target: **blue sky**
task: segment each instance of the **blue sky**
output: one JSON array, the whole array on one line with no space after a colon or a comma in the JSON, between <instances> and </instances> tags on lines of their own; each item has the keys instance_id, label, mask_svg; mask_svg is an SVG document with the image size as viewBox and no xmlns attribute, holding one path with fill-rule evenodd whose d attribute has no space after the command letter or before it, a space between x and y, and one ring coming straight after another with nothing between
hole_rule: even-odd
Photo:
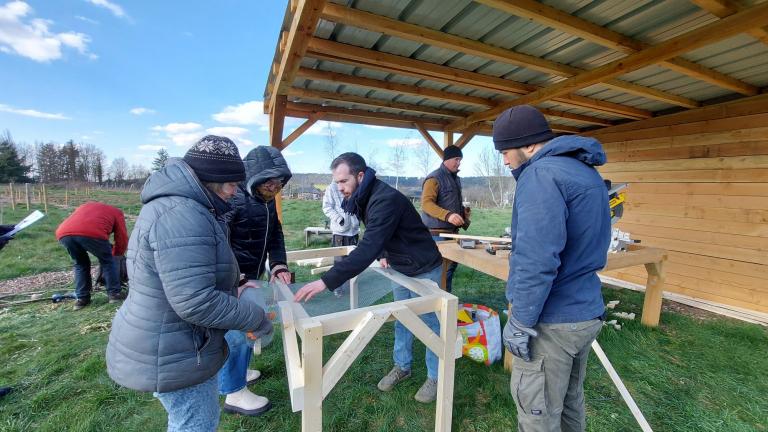
<instances>
[{"instance_id":1,"label":"blue sky","mask_svg":"<svg viewBox=\"0 0 768 432\"><path fill-rule=\"evenodd\" d=\"M267 119L262 110L263 92L287 0L147 1L106 0L0 1L0 130L8 129L17 142L32 143L40 141L62 143L70 139L99 146L110 160L123 156L130 163L148 166L162 146L173 156L181 156L197 138L210 132L235 139L243 156L256 145L268 145ZM336 136L338 152L355 151L373 160L383 173L394 174L388 163L394 145L405 144L408 161L405 175L419 176L414 149L424 144L417 131L334 123L329 126ZM326 172L330 161L327 148L328 123L319 122L283 152L293 172ZM479 151L492 146L488 138L475 138L465 150L462 174L472 176ZM287 119L285 135L304 120ZM441 144L443 136L434 135ZM439 164L435 155L433 165Z\"/></svg>"}]
</instances>

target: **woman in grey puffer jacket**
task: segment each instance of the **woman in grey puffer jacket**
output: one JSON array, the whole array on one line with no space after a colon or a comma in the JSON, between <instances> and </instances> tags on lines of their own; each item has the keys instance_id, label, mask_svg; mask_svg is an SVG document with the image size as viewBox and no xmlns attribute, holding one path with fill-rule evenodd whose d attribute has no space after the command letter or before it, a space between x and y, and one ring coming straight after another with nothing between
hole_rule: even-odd
<instances>
[{"instance_id":1,"label":"woman in grey puffer jacket","mask_svg":"<svg viewBox=\"0 0 768 432\"><path fill-rule=\"evenodd\" d=\"M226 201L234 192L237 182L244 180L244 169L236 146L228 138L207 136L192 147L182 160L174 159L148 179L141 193L142 209L133 229L128 245L127 262L130 284L129 296L114 317L106 354L108 375L120 385L137 390L154 392L168 412L168 431L215 431L219 418L219 408L216 375L229 353L223 336L229 328L266 334L272 331L272 324L257 305L237 300L239 269L228 240L228 230L224 216L230 209Z\"/></svg>"}]
</instances>

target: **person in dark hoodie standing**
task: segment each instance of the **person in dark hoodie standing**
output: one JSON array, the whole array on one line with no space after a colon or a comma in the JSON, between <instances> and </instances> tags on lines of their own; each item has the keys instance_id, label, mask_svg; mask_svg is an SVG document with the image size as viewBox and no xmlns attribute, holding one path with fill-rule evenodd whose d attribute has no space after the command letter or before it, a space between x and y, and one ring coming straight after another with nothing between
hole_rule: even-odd
<instances>
[{"instance_id":1,"label":"person in dark hoodie standing","mask_svg":"<svg viewBox=\"0 0 768 432\"><path fill-rule=\"evenodd\" d=\"M456 234L460 228L468 229L469 225L469 210L463 206L462 187L458 174L463 154L459 147L451 145L443 149L443 161L440 166L426 177L423 183L421 201L422 210L421 215L422 220L429 229L435 241L447 240L439 235L445 233ZM446 274L446 283L445 290L451 293L453 275L458 265L454 262L449 265Z\"/></svg>"},{"instance_id":2,"label":"person in dark hoodie standing","mask_svg":"<svg viewBox=\"0 0 768 432\"><path fill-rule=\"evenodd\" d=\"M301 288L294 297L295 301L307 301L324 289L334 290L366 269L374 260L379 259L383 267L391 266L395 270L408 276L431 280L440 284L442 258L428 230L421 221L417 212L408 199L401 193L377 178L373 169L367 167L364 159L356 153L343 153L331 163L333 178L344 197L343 208L345 212L356 215L365 225L366 230L356 249L343 260L337 263L319 280L310 283ZM380 391L391 391L397 384L411 376L413 334L396 321L393 359L396 366L377 384ZM417 402L428 403L435 400L437 391L437 375L438 357L427 348L426 353L427 379L415 395ZM393 297L397 301L418 297L418 295L399 285L393 284ZM422 319L432 331L439 335L439 321L434 313L420 315Z\"/></svg>"},{"instance_id":3,"label":"person in dark hoodie standing","mask_svg":"<svg viewBox=\"0 0 768 432\"><path fill-rule=\"evenodd\" d=\"M239 268L229 243L229 227L224 216L232 210L227 202L233 195L238 183L245 178L243 163L235 145L229 138L210 135L202 138L180 159L170 159L167 165L150 176L141 192L142 207L130 237L127 253L130 292L113 319L106 351L107 372L112 380L124 387L153 393L168 413L168 432L214 432L217 428L220 412L217 388L217 375L229 353L224 335L227 330L251 331L257 336L269 335L274 328L262 309L254 303L238 300Z\"/></svg>"},{"instance_id":4,"label":"person in dark hoodie standing","mask_svg":"<svg viewBox=\"0 0 768 432\"><path fill-rule=\"evenodd\" d=\"M506 295L512 306L512 312L503 332L504 346L518 358L513 364L511 391L517 405L519 431L584 431L586 427L583 384L590 347L600 331L605 310L597 271L605 267L610 237L610 213L605 185L595 167L606 163L606 156L600 143L592 138L573 136L555 137L542 113L530 106L522 105L506 110L493 123L493 142L517 181L511 227L512 239Z\"/></svg>"},{"instance_id":5,"label":"person in dark hoodie standing","mask_svg":"<svg viewBox=\"0 0 768 432\"><path fill-rule=\"evenodd\" d=\"M231 203L234 210L230 217L231 234L230 241L241 271L249 281L260 279L268 269L271 280L279 279L286 283L290 283L283 232L277 213L275 199L292 175L285 160L277 148L266 146L258 146L249 152L244 159L246 180L238 185ZM272 407L267 398L252 393L247 387L261 376L260 371L248 369L252 353L243 332L232 330L225 335L230 351L230 355L219 373L219 393L227 396L223 408L225 412L254 416L262 415Z\"/></svg>"}]
</instances>

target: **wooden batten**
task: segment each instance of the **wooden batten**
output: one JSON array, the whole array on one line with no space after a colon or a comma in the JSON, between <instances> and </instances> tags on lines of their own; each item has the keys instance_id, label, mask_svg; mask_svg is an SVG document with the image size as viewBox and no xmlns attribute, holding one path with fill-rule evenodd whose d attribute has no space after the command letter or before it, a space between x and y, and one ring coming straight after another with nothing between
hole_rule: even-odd
<instances>
[{"instance_id":1,"label":"wooden batten","mask_svg":"<svg viewBox=\"0 0 768 432\"><path fill-rule=\"evenodd\" d=\"M617 226L648 246L663 248L669 252L665 268L665 291L705 302L714 302L764 313L768 311L768 218L768 128L768 97L761 95L737 101L599 130L587 133L603 142L610 162L600 169L604 177L612 180L629 182L624 216ZM645 271L633 268L606 272L610 276L632 283L645 283Z\"/></svg>"}]
</instances>

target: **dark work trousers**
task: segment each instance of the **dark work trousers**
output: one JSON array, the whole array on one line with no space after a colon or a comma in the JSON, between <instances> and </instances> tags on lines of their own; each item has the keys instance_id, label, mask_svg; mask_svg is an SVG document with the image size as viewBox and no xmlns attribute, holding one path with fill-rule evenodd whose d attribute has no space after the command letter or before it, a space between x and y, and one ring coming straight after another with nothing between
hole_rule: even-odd
<instances>
[{"instance_id":1,"label":"dark work trousers","mask_svg":"<svg viewBox=\"0 0 768 432\"><path fill-rule=\"evenodd\" d=\"M602 320L596 319L582 322L555 324L540 323L535 326L538 336L530 339L532 359L529 363L514 357L511 380L511 392L517 407L519 432L582 432L586 430L585 407L583 386L588 356L593 342L602 328Z\"/></svg>"},{"instance_id":2,"label":"dark work trousers","mask_svg":"<svg viewBox=\"0 0 768 432\"><path fill-rule=\"evenodd\" d=\"M446 286L444 287L447 292L452 292L452 283L453 275L458 266L458 262L451 262L446 271ZM447 238L442 237L433 235L432 238L434 241L438 242L447 240Z\"/></svg>"},{"instance_id":3,"label":"dark work trousers","mask_svg":"<svg viewBox=\"0 0 768 432\"><path fill-rule=\"evenodd\" d=\"M77 298L90 298L92 286L91 267L91 260L87 253L93 254L99 261L105 281L106 289L109 294L117 294L121 291L118 264L112 254L112 246L109 241L105 240L81 236L65 236L60 239L60 243L64 246L74 262L75 293Z\"/></svg>"},{"instance_id":4,"label":"dark work trousers","mask_svg":"<svg viewBox=\"0 0 768 432\"><path fill-rule=\"evenodd\" d=\"M357 245L359 237L358 235L348 236L333 234L332 237L332 247L348 246ZM347 281L336 289L333 293L337 293L339 295L347 290L349 286L349 282ZM334 257L334 262L339 262L346 257Z\"/></svg>"}]
</instances>

